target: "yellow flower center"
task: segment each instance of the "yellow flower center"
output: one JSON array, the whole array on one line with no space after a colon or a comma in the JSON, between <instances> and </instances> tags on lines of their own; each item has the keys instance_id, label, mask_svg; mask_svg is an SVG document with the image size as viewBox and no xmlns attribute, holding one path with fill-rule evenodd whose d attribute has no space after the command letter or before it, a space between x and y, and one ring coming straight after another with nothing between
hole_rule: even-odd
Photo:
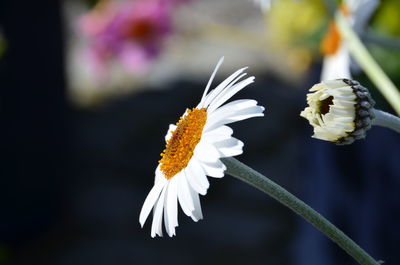
<instances>
[{"instance_id":1,"label":"yellow flower center","mask_svg":"<svg viewBox=\"0 0 400 265\"><path fill-rule=\"evenodd\" d=\"M201 138L203 129L207 119L207 112L205 108L198 109L194 108L192 110L188 110L185 115L181 117L179 121L176 123L177 127L172 133L172 135L170 139L166 141L166 147L161 154L161 158L159 161L161 170L166 178L170 179L186 167L193 155L194 150Z\"/></svg>"}]
</instances>

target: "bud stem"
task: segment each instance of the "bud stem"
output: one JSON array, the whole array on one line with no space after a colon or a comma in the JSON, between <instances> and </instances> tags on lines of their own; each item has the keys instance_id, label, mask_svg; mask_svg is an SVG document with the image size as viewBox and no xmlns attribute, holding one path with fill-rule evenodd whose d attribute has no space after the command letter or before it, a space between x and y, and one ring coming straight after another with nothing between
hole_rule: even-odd
<instances>
[{"instance_id":1,"label":"bud stem","mask_svg":"<svg viewBox=\"0 0 400 265\"><path fill-rule=\"evenodd\" d=\"M227 167L226 173L257 188L280 202L302 217L322 232L337 244L351 256L360 264L365 265L380 265L380 263L376 261L345 234L317 212L309 206L286 190L266 177L249 167L232 157L227 158L223 158L222 161Z\"/></svg>"},{"instance_id":2,"label":"bud stem","mask_svg":"<svg viewBox=\"0 0 400 265\"><path fill-rule=\"evenodd\" d=\"M393 83L387 76L381 68L376 62L363 44L358 37L354 32L352 28L340 12L337 12L336 19L340 31L347 43L351 54L357 62L362 68L368 76L399 115L400 115L400 92Z\"/></svg>"},{"instance_id":3,"label":"bud stem","mask_svg":"<svg viewBox=\"0 0 400 265\"><path fill-rule=\"evenodd\" d=\"M372 125L375 125L389 128L397 132L398 133L400 133L400 118L398 117L383 111L375 109L373 109L373 110L375 117L372 121Z\"/></svg>"}]
</instances>

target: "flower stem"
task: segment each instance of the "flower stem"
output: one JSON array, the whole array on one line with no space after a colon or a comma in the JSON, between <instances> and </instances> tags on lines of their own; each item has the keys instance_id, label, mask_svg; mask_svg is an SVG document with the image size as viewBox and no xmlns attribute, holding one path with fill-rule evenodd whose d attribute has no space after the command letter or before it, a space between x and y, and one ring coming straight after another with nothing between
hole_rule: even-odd
<instances>
[{"instance_id":1,"label":"flower stem","mask_svg":"<svg viewBox=\"0 0 400 265\"><path fill-rule=\"evenodd\" d=\"M222 161L227 167L226 173L243 181L253 186L274 198L289 208L308 221L332 240L362 265L380 265L380 263L376 261L353 241L340 230L309 206L286 190L266 177L232 157L227 158L223 158Z\"/></svg>"},{"instance_id":2,"label":"flower stem","mask_svg":"<svg viewBox=\"0 0 400 265\"><path fill-rule=\"evenodd\" d=\"M358 37L354 32L352 28L340 12L337 12L336 19L339 29L349 47L350 53L372 81L395 110L400 115L400 92L376 62L362 43Z\"/></svg>"},{"instance_id":3,"label":"flower stem","mask_svg":"<svg viewBox=\"0 0 400 265\"><path fill-rule=\"evenodd\" d=\"M372 121L372 125L376 125L389 128L399 133L400 133L400 118L398 117L383 111L374 109L373 110L375 117Z\"/></svg>"}]
</instances>

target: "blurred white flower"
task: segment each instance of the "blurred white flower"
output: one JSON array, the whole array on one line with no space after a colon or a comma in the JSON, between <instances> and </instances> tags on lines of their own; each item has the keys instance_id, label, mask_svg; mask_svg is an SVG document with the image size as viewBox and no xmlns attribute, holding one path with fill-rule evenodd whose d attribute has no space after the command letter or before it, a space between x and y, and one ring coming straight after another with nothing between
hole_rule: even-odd
<instances>
[{"instance_id":1,"label":"blurred white flower","mask_svg":"<svg viewBox=\"0 0 400 265\"><path fill-rule=\"evenodd\" d=\"M321 51L324 56L321 77L321 81L341 78L351 78L350 67L351 62L348 47L344 40L343 40L337 27L335 21L330 21L329 28L327 33L321 44ZM375 10L379 3L379 0L344 0L340 8L337 12L341 12L346 18L351 26L355 29L357 33L361 33L365 27L371 15Z\"/></svg>"}]
</instances>

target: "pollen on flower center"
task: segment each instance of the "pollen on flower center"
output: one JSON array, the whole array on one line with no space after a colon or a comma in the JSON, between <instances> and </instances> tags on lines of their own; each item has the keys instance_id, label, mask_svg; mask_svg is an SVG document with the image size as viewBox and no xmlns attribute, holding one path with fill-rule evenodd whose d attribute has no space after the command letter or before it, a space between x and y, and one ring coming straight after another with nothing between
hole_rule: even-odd
<instances>
[{"instance_id":1,"label":"pollen on flower center","mask_svg":"<svg viewBox=\"0 0 400 265\"><path fill-rule=\"evenodd\" d=\"M161 158L159 161L161 170L166 178L170 179L186 167L193 155L194 150L201 138L203 129L207 119L207 112L205 108L198 109L194 108L191 110L187 110L186 115L182 116L178 122L176 123L177 127L172 133L171 138L167 142L166 147L161 154Z\"/></svg>"}]
</instances>

